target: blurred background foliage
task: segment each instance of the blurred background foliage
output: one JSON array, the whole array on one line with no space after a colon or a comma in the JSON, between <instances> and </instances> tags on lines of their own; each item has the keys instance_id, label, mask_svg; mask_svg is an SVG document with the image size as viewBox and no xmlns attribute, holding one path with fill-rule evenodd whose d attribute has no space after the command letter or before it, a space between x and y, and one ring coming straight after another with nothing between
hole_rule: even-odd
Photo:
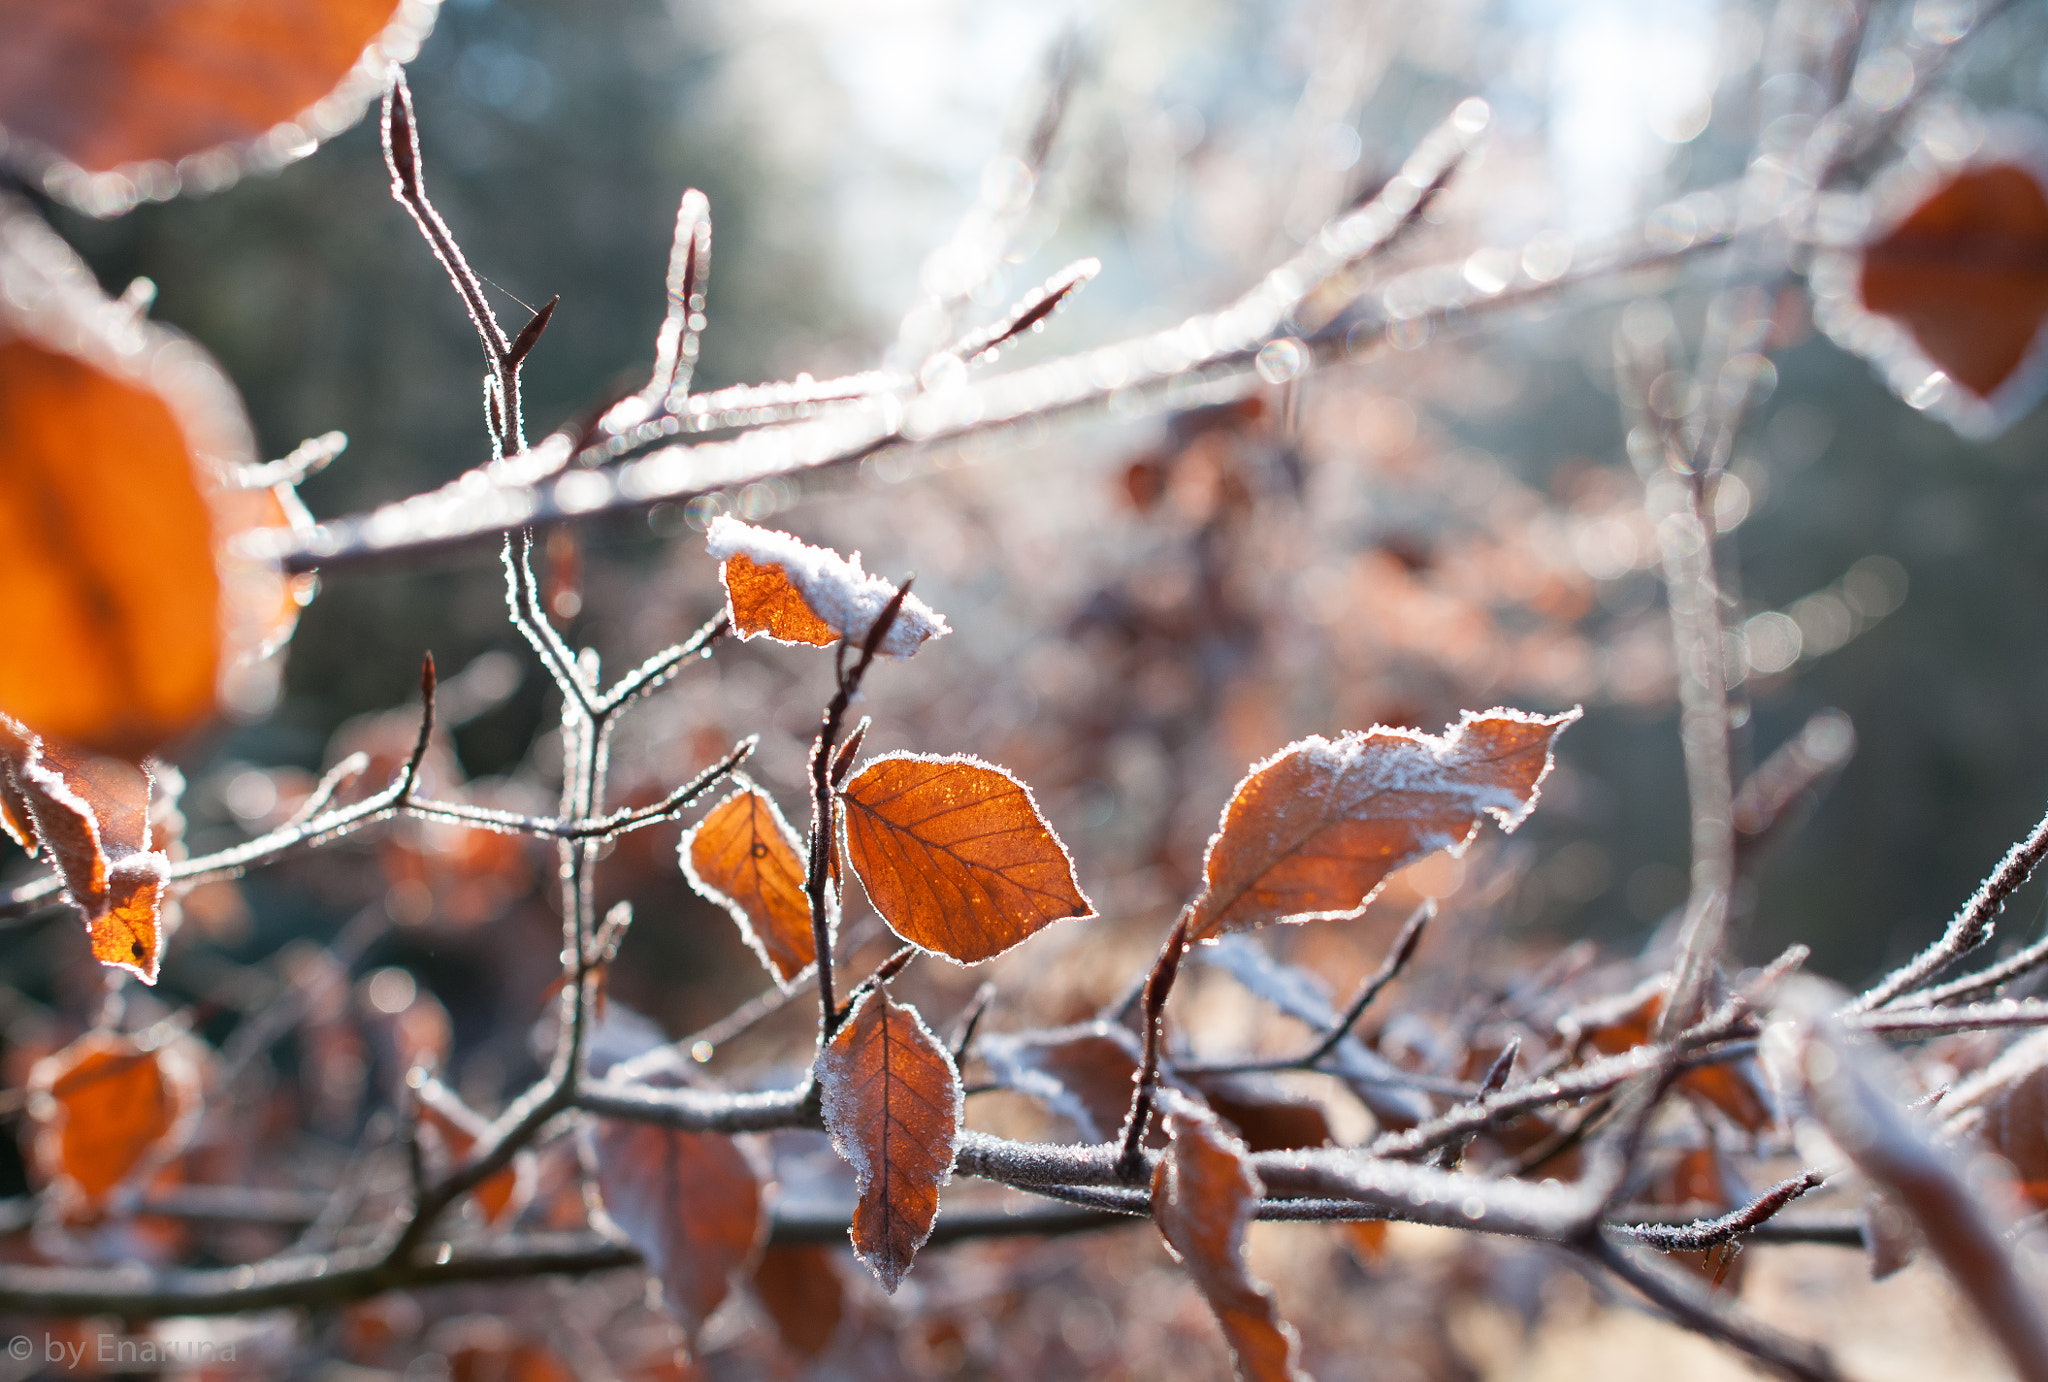
<instances>
[{"instance_id":1,"label":"blurred background foliage","mask_svg":"<svg viewBox=\"0 0 2048 1382\"><path fill-rule=\"evenodd\" d=\"M530 435L587 413L646 367L678 193L705 188L717 223L703 386L865 367L885 352L924 260L1037 111L1044 59L1071 24L1081 71L1041 193L989 312L1079 254L1102 257L1104 274L1028 353L1075 348L1223 301L1394 167L1419 134L1474 91L1495 104L1495 135L1400 261L1419 264L1542 233L1610 231L1662 199L1735 176L1752 141L1769 12L1748 5L1276 0L1103 6L792 0L451 0L411 72L432 194L511 319L558 292L563 304L526 372ZM907 571L961 634L877 682L873 747L980 751L1033 781L1109 914L1140 921L1171 912L1232 780L1287 738L1387 721L1437 729L1465 706L1589 704L1543 812L1467 872L1505 879L1483 902L1520 935L1639 948L1684 890L1685 806L1656 581L1625 517L1640 492L1624 454L1610 343L1628 293L1617 288L1328 371L1234 411L1076 427L962 466L901 460L582 530L583 604L571 631L617 667L708 617L719 593L695 529L720 506ZM2048 798L2048 553L2041 415L1985 446L1958 441L1809 329L1799 293L1785 293L1772 355L1778 382L1737 449L1746 517L1726 548L1745 613L1790 607L1867 559L1905 603L1832 651L1746 683L1745 757L1758 760L1822 706L1848 712L1861 747L1812 822L1761 874L1746 958L1807 940L1820 970L1855 984L1931 936ZM435 486L485 458L475 341L454 294L394 203L370 121L279 176L100 223L53 212L111 289L144 274L160 285L156 315L201 339L243 388L268 451L340 427L352 445L303 495L325 517ZM195 847L226 840L265 816L266 802L407 698L423 647L450 673L514 645L493 555L473 550L421 568L330 576L295 637L281 706L186 752ZM745 649L667 695L620 747L620 798L678 780L743 732L764 730L759 776L793 787L825 684L817 658ZM682 887L669 830L626 841L612 885L662 920L636 927L621 996L685 1031L760 983L726 924ZM502 661L483 664L475 712L451 737L461 772L545 797L551 705ZM247 956L331 927L402 874L335 863L323 889L257 877L214 945ZM2017 5L1971 42L1951 85L1980 109L2039 109L2048 18ZM446 918L383 943L455 1009L459 1047L493 1039L502 993L461 973L495 932L452 930ZM1684 271L1665 296L1687 341L1726 269L1710 258ZM2040 927L2039 887L2013 908L2012 940ZM531 943L551 954L542 902Z\"/></svg>"}]
</instances>

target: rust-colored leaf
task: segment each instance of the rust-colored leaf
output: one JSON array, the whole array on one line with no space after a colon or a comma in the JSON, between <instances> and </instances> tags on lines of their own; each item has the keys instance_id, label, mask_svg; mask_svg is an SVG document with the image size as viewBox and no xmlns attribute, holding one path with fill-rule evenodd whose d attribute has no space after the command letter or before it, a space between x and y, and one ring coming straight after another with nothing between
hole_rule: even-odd
<instances>
[{"instance_id":1,"label":"rust-colored leaf","mask_svg":"<svg viewBox=\"0 0 2048 1382\"><path fill-rule=\"evenodd\" d=\"M66 1216L89 1216L105 1207L118 1190L137 1185L182 1149L196 1125L202 1103L199 1066L179 1040L152 1047L112 1032L94 1031L35 1063L27 1083L29 1115L35 1126L33 1149L35 1168Z\"/></svg>"},{"instance_id":2,"label":"rust-colored leaf","mask_svg":"<svg viewBox=\"0 0 2048 1382\"><path fill-rule=\"evenodd\" d=\"M832 1250L821 1246L799 1244L768 1247L753 1277L754 1293L774 1323L784 1343L803 1357L816 1358L831 1344L845 1313L845 1289Z\"/></svg>"},{"instance_id":3,"label":"rust-colored leaf","mask_svg":"<svg viewBox=\"0 0 2048 1382\"><path fill-rule=\"evenodd\" d=\"M279 168L353 122L381 87L388 63L410 59L431 23L435 6L415 0L271 0L257 6L234 0L75 0L53 5L30 0L0 0L0 119L8 161L84 211L105 215L175 194L183 184L208 191L233 181L242 170Z\"/></svg>"},{"instance_id":4,"label":"rust-colored leaf","mask_svg":"<svg viewBox=\"0 0 2048 1382\"><path fill-rule=\"evenodd\" d=\"M0 713L0 782L5 782L7 832L33 854L46 854L70 897L84 915L93 954L101 963L126 968L146 983L154 983L161 958L163 908L170 861L164 853L150 850L152 777L145 767L47 745L16 721Z\"/></svg>"},{"instance_id":5,"label":"rust-colored leaf","mask_svg":"<svg viewBox=\"0 0 2048 1382\"><path fill-rule=\"evenodd\" d=\"M864 572L857 553L851 558L806 544L789 535L721 517L713 521L707 533L708 551L722 562L721 575L728 591L728 612L735 630L743 639L764 636L784 643L827 646L843 638L857 646L897 592L889 581ZM925 640L950 632L944 619L914 595L907 595L877 650L883 655L907 659Z\"/></svg>"},{"instance_id":6,"label":"rust-colored leaf","mask_svg":"<svg viewBox=\"0 0 2048 1382\"><path fill-rule=\"evenodd\" d=\"M1310 1098L1283 1090L1271 1081L1242 1076L1208 1074L1185 1077L1201 1095L1205 1103L1231 1127L1251 1152L1294 1150L1331 1145L1336 1141L1323 1106Z\"/></svg>"},{"instance_id":7,"label":"rust-colored leaf","mask_svg":"<svg viewBox=\"0 0 2048 1382\"><path fill-rule=\"evenodd\" d=\"M50 741L134 761L207 719L221 702L242 710L262 708L275 673L257 663L281 641L306 587L241 554L239 538L252 529L298 521L277 493L236 489L233 476L254 458L250 427L232 383L196 345L104 296L83 263L21 202L0 198L0 412L0 575L9 645L36 653L0 659L0 708Z\"/></svg>"},{"instance_id":8,"label":"rust-colored leaf","mask_svg":"<svg viewBox=\"0 0 2048 1382\"><path fill-rule=\"evenodd\" d=\"M856 1255L874 1272L886 1291L893 1293L931 1232L939 1210L939 1190L949 1181L964 1114L963 1086L948 1050L930 1031L914 1008L894 1003L884 988L864 995L825 1048L819 1062L826 1126L838 1151L855 1170L858 1201L850 1233Z\"/></svg>"},{"instance_id":9,"label":"rust-colored leaf","mask_svg":"<svg viewBox=\"0 0 2048 1382\"><path fill-rule=\"evenodd\" d=\"M1275 922L1348 917L1360 913L1392 872L1441 848L1460 854L1474 837L1485 814L1510 831L1526 817L1550 768L1556 735L1581 715L1577 709L1550 717L1497 709L1465 716L1442 736L1382 727L1331 741L1310 736L1257 765L1237 787L1206 852L1203 889L1191 904L1190 940L1206 940Z\"/></svg>"},{"instance_id":10,"label":"rust-colored leaf","mask_svg":"<svg viewBox=\"0 0 2048 1382\"><path fill-rule=\"evenodd\" d=\"M1093 907L1080 888L1070 856L1039 811L1027 787L1004 770L971 757L892 754L870 761L844 790L844 829L849 861L875 907L897 936L968 965L997 956L1056 920L1093 917Z\"/></svg>"},{"instance_id":11,"label":"rust-colored leaf","mask_svg":"<svg viewBox=\"0 0 2048 1382\"><path fill-rule=\"evenodd\" d=\"M1126 1027L1098 1021L1054 1030L1013 1034L993 1034L979 1038L976 1051L1000 1083L1038 1098L1075 1125L1084 1140L1101 1143L1117 1137L1128 1116L1142 1053L1135 1035Z\"/></svg>"},{"instance_id":12,"label":"rust-colored leaf","mask_svg":"<svg viewBox=\"0 0 2048 1382\"><path fill-rule=\"evenodd\" d=\"M664 1301L693 1348L700 1328L728 1293L735 1278L751 1266L767 1239L768 1219L761 1175L747 1143L733 1137L694 1133L637 1122L600 1118L595 1120L596 1182L606 1215L642 1253L651 1274L659 1280Z\"/></svg>"},{"instance_id":13,"label":"rust-colored leaf","mask_svg":"<svg viewBox=\"0 0 2048 1382\"><path fill-rule=\"evenodd\" d=\"M2034 170L2014 162L1999 162L1964 168L1938 186L1890 231L1864 248L1857 288L1864 309L1899 322L1931 363L1980 399L1989 399L2021 368L2048 313L2048 200Z\"/></svg>"},{"instance_id":14,"label":"rust-colored leaf","mask_svg":"<svg viewBox=\"0 0 2048 1382\"><path fill-rule=\"evenodd\" d=\"M740 928L740 933L785 990L816 960L802 845L771 797L750 785L726 797L683 836L678 851L685 874L698 893L726 908Z\"/></svg>"},{"instance_id":15,"label":"rust-colored leaf","mask_svg":"<svg viewBox=\"0 0 2048 1382\"><path fill-rule=\"evenodd\" d=\"M489 1126L488 1121L461 1101L454 1092L434 1079L420 1086L418 1115L421 1137L430 1159L443 1173L468 1158ZM521 1150L508 1165L484 1180L470 1194L486 1224L499 1225L516 1216L531 1200L537 1177L535 1158L530 1151Z\"/></svg>"},{"instance_id":16,"label":"rust-colored leaf","mask_svg":"<svg viewBox=\"0 0 2048 1382\"><path fill-rule=\"evenodd\" d=\"M1246 1382L1304 1382L1297 1363L1298 1342L1293 1330L1280 1318L1272 1294L1248 1272L1244 1254L1244 1233L1264 1189L1241 1142L1227 1133L1213 1113L1186 1099L1174 1099L1167 1120L1172 1143L1155 1171L1152 1189L1152 1214L1164 1238L1209 1303L1233 1353L1238 1376Z\"/></svg>"}]
</instances>

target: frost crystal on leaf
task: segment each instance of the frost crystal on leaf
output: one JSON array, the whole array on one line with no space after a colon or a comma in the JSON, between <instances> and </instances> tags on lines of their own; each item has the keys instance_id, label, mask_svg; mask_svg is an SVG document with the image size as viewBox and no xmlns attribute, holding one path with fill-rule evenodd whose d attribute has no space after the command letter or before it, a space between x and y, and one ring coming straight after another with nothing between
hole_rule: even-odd
<instances>
[{"instance_id":1,"label":"frost crystal on leaf","mask_svg":"<svg viewBox=\"0 0 2048 1382\"><path fill-rule=\"evenodd\" d=\"M864 571L857 552L850 558L804 543L790 535L719 516L707 532L708 551L722 563L734 628L744 639L764 634L781 642L826 645L839 639L859 645L896 592L894 584ZM906 597L878 652L901 660L909 657L925 640L951 632L943 617L913 595Z\"/></svg>"}]
</instances>

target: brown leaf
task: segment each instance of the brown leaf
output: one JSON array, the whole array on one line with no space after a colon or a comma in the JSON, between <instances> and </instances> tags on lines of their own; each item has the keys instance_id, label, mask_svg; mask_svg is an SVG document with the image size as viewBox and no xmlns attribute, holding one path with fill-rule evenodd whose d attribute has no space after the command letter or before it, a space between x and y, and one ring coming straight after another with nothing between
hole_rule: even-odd
<instances>
[{"instance_id":1,"label":"brown leaf","mask_svg":"<svg viewBox=\"0 0 2048 1382\"><path fill-rule=\"evenodd\" d=\"M0 196L0 271L11 283L0 303L0 547L0 589L7 592L10 640L37 655L0 659L0 707L46 739L134 761L207 719L221 699L241 709L259 709L274 687L274 670L257 664L285 635L305 587L240 554L240 537L286 511L274 493L237 490L227 476L253 459L253 439L239 397L223 372L191 342L106 298L79 259L22 204Z\"/></svg>"},{"instance_id":2,"label":"brown leaf","mask_svg":"<svg viewBox=\"0 0 2048 1382\"><path fill-rule=\"evenodd\" d=\"M847 856L874 906L897 935L925 949L969 965L999 955L1056 920L1093 917L1093 907L1079 887L1068 852L1041 815L1027 787L1004 770L971 757L892 754L870 761L843 791Z\"/></svg>"},{"instance_id":3,"label":"brown leaf","mask_svg":"<svg viewBox=\"0 0 2048 1382\"><path fill-rule=\"evenodd\" d=\"M929 1237L938 1212L940 1188L948 1182L964 1115L964 1090L951 1056L913 1007L893 1003L885 989L876 988L863 996L827 1045L819 1060L825 1122L836 1148L854 1169L859 1199L850 1232L856 1255L874 1272L886 1291L893 1293L918 1250Z\"/></svg>"},{"instance_id":4,"label":"brown leaf","mask_svg":"<svg viewBox=\"0 0 2048 1382\"><path fill-rule=\"evenodd\" d=\"M83 911L93 954L101 963L128 969L144 982L154 984L161 957L163 908L170 860L163 853L150 850L152 777L146 767L46 745L13 719L0 713L0 780L7 786L5 822L9 833L33 854L46 854L72 901Z\"/></svg>"},{"instance_id":5,"label":"brown leaf","mask_svg":"<svg viewBox=\"0 0 2048 1382\"><path fill-rule=\"evenodd\" d=\"M733 1137L694 1133L636 1122L597 1117L594 1136L597 1186L606 1214L644 1256L649 1272L660 1281L663 1299L693 1348L700 1329L767 1241L768 1221L762 1179L748 1145Z\"/></svg>"},{"instance_id":6,"label":"brown leaf","mask_svg":"<svg viewBox=\"0 0 2048 1382\"><path fill-rule=\"evenodd\" d=\"M1363 910L1390 873L1441 848L1460 854L1474 837L1485 814L1510 831L1526 817L1551 766L1556 735L1581 715L1579 709L1548 717L1498 709L1465 716L1442 737L1383 727L1330 740L1310 736L1255 766L1237 788L1207 849L1203 890L1190 905L1192 942L1278 922L1355 916Z\"/></svg>"},{"instance_id":7,"label":"brown leaf","mask_svg":"<svg viewBox=\"0 0 2048 1382\"><path fill-rule=\"evenodd\" d=\"M1188 1099L1173 1099L1167 1121L1172 1141L1155 1172L1152 1189L1152 1214L1164 1238L1209 1303L1231 1349L1239 1378L1249 1382L1294 1382L1305 1377L1297 1365L1298 1342L1293 1330L1280 1318L1272 1294L1248 1272L1244 1255L1244 1232L1264 1191L1243 1144L1226 1132L1213 1114Z\"/></svg>"},{"instance_id":8,"label":"brown leaf","mask_svg":"<svg viewBox=\"0 0 2048 1382\"><path fill-rule=\"evenodd\" d=\"M771 797L750 785L726 797L682 836L678 851L686 878L701 895L727 909L747 942L785 991L816 960L802 845Z\"/></svg>"},{"instance_id":9,"label":"brown leaf","mask_svg":"<svg viewBox=\"0 0 2048 1382\"><path fill-rule=\"evenodd\" d=\"M35 1126L33 1150L36 1170L66 1215L84 1217L103 1209L117 1190L136 1185L182 1150L195 1128L201 1108L201 1079L198 1065L180 1039L148 1048L133 1038L96 1030L34 1064L27 1082L28 1112Z\"/></svg>"},{"instance_id":10,"label":"brown leaf","mask_svg":"<svg viewBox=\"0 0 2048 1382\"><path fill-rule=\"evenodd\" d=\"M382 85L388 63L410 59L433 21L432 7L384 0L276 0L253 6L233 0L153 0L45 5L32 0L0 0L0 122L9 161L79 208L102 216L175 194L183 179L206 191L225 185L246 169L275 169L301 156L309 142L324 139L351 125Z\"/></svg>"},{"instance_id":11,"label":"brown leaf","mask_svg":"<svg viewBox=\"0 0 2048 1382\"><path fill-rule=\"evenodd\" d=\"M768 1247L754 1273L753 1290L787 1346L805 1358L816 1358L832 1343L845 1312L845 1290L832 1250L818 1245L798 1245Z\"/></svg>"},{"instance_id":12,"label":"brown leaf","mask_svg":"<svg viewBox=\"0 0 2048 1382\"><path fill-rule=\"evenodd\" d=\"M728 613L734 629L742 638L765 636L783 643L827 646L844 638L859 645L897 591L889 581L865 573L856 554L852 559L805 544L790 535L720 517L712 523L707 533L708 551L722 562L721 575L728 591ZM906 596L878 650L883 655L907 659L925 640L950 632L945 620L915 596Z\"/></svg>"},{"instance_id":13,"label":"brown leaf","mask_svg":"<svg viewBox=\"0 0 2048 1382\"><path fill-rule=\"evenodd\" d=\"M2020 369L2048 312L2048 200L2033 169L2014 162L1996 162L1965 168L1939 185L1891 230L1864 248L1857 288L1863 307L1902 326L1931 363L1980 399L1988 399Z\"/></svg>"},{"instance_id":14,"label":"brown leaf","mask_svg":"<svg viewBox=\"0 0 2048 1382\"><path fill-rule=\"evenodd\" d=\"M999 1083L1039 1098L1075 1125L1084 1139L1100 1143L1117 1137L1129 1113L1142 1054L1135 1035L1126 1027L1099 1021L1046 1031L982 1036L974 1048Z\"/></svg>"},{"instance_id":15,"label":"brown leaf","mask_svg":"<svg viewBox=\"0 0 2048 1382\"><path fill-rule=\"evenodd\" d=\"M1242 1076L1209 1074L1184 1077L1201 1095L1205 1103L1231 1127L1251 1152L1294 1150L1333 1145L1336 1141L1323 1106L1310 1098L1285 1091L1273 1083Z\"/></svg>"},{"instance_id":16,"label":"brown leaf","mask_svg":"<svg viewBox=\"0 0 2048 1382\"><path fill-rule=\"evenodd\" d=\"M490 1124L486 1119L463 1103L457 1094L436 1080L427 1080L419 1089L419 1128L431 1164L444 1173L468 1159ZM487 1225L499 1225L517 1216L531 1200L537 1178L536 1161L531 1151L523 1150L515 1155L512 1162L480 1183L470 1194Z\"/></svg>"}]
</instances>

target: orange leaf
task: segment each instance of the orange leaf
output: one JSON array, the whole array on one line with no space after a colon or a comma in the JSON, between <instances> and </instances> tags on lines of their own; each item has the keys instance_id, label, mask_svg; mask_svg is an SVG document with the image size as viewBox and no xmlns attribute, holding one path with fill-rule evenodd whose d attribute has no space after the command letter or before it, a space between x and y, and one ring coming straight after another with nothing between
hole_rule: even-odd
<instances>
[{"instance_id":1,"label":"orange leaf","mask_svg":"<svg viewBox=\"0 0 2048 1382\"><path fill-rule=\"evenodd\" d=\"M1310 736L1255 766L1234 792L1204 858L1204 888L1190 905L1192 942L1277 922L1343 918L1361 913L1390 873L1441 848L1462 854L1487 814L1510 831L1525 818L1551 765L1555 737L1581 714L1578 709L1548 717L1498 709L1465 716L1442 736L1379 727L1332 741Z\"/></svg>"},{"instance_id":2,"label":"orange leaf","mask_svg":"<svg viewBox=\"0 0 2048 1382\"><path fill-rule=\"evenodd\" d=\"M947 1048L932 1034L914 1008L895 1004L882 988L865 994L827 1045L819 1060L825 1122L835 1147L855 1170L859 1198L850 1232L856 1255L874 1272L886 1291L893 1293L917 1251L929 1237L938 1212L940 1188L949 1181L964 1114L963 1086Z\"/></svg>"},{"instance_id":3,"label":"orange leaf","mask_svg":"<svg viewBox=\"0 0 2048 1382\"><path fill-rule=\"evenodd\" d=\"M419 1125L430 1160L445 1170L467 1160L490 1125L487 1120L467 1106L454 1092L435 1080L428 1080L419 1087ZM486 1224L497 1225L517 1215L531 1199L538 1174L532 1152L523 1150L515 1155L512 1162L476 1186L470 1193Z\"/></svg>"},{"instance_id":4,"label":"orange leaf","mask_svg":"<svg viewBox=\"0 0 2048 1382\"><path fill-rule=\"evenodd\" d=\"M1243 1233L1264 1190L1242 1144L1226 1132L1213 1114L1188 1099L1174 1099L1167 1120L1172 1143L1154 1173L1151 1210L1162 1235L1208 1302L1233 1353L1238 1376L1248 1382L1295 1382L1306 1377L1297 1366L1298 1342L1293 1330L1280 1318L1272 1294L1247 1271Z\"/></svg>"},{"instance_id":5,"label":"orange leaf","mask_svg":"<svg viewBox=\"0 0 2048 1382\"><path fill-rule=\"evenodd\" d=\"M844 638L858 645L896 593L894 584L863 571L857 554L851 559L805 544L790 535L719 517L707 531L708 550L722 562L721 575L727 589L729 618L742 639L764 635L781 643L827 646ZM913 595L907 596L877 651L895 658L908 658L925 640L950 632L944 619Z\"/></svg>"},{"instance_id":6,"label":"orange leaf","mask_svg":"<svg viewBox=\"0 0 2048 1382\"><path fill-rule=\"evenodd\" d=\"M251 674L252 664L281 641L306 587L240 554L239 538L253 528L296 524L299 512L272 491L239 491L232 477L253 458L253 440L238 394L219 368L192 343L106 297L68 246L20 204L0 197L0 340L0 588L6 592L10 645L36 652L0 659L0 708L48 739L134 761L209 717L222 696L238 709L259 709L274 679Z\"/></svg>"},{"instance_id":7,"label":"orange leaf","mask_svg":"<svg viewBox=\"0 0 2048 1382\"><path fill-rule=\"evenodd\" d=\"M170 862L164 853L150 851L152 776L144 767L45 745L17 722L0 713L0 782L6 783L8 833L32 853L46 853L72 901L84 912L93 954L101 963L128 969L144 982L154 984L161 959L163 906Z\"/></svg>"},{"instance_id":8,"label":"orange leaf","mask_svg":"<svg viewBox=\"0 0 2048 1382\"><path fill-rule=\"evenodd\" d=\"M2048 314L2048 200L2033 169L2014 163L1995 163L1963 169L1936 188L1891 230L1864 248L1857 288L1864 308L1902 325L1929 361L1980 399L1988 399L2019 370Z\"/></svg>"},{"instance_id":9,"label":"orange leaf","mask_svg":"<svg viewBox=\"0 0 2048 1382\"><path fill-rule=\"evenodd\" d=\"M80 209L103 216L176 194L183 180L204 191L228 184L244 169L272 170L303 156L309 146L352 124L383 84L389 63L409 60L432 23L433 5L382 0L277 0L254 6L234 0L71 0L55 7L30 0L0 0L0 124L10 161Z\"/></svg>"},{"instance_id":10,"label":"orange leaf","mask_svg":"<svg viewBox=\"0 0 2048 1382\"><path fill-rule=\"evenodd\" d=\"M651 1274L659 1280L664 1301L693 1348L701 1326L728 1293L733 1278L751 1266L767 1239L768 1222L761 1175L747 1146L733 1137L688 1132L642 1123L600 1118L595 1120L596 1181L606 1214L642 1254Z\"/></svg>"},{"instance_id":11,"label":"orange leaf","mask_svg":"<svg viewBox=\"0 0 2048 1382\"><path fill-rule=\"evenodd\" d=\"M132 1038L95 1030L35 1064L27 1081L28 1111L35 1125L34 1156L36 1169L68 1216L88 1216L105 1207L117 1190L141 1184L150 1173L181 1151L195 1129L202 1104L199 1067L179 1040L148 1048Z\"/></svg>"},{"instance_id":12,"label":"orange leaf","mask_svg":"<svg viewBox=\"0 0 2048 1382\"><path fill-rule=\"evenodd\" d=\"M787 1245L768 1248L754 1274L753 1290L787 1346L805 1358L814 1358L823 1353L832 1341L845 1312L844 1289L832 1250L816 1245Z\"/></svg>"},{"instance_id":13,"label":"orange leaf","mask_svg":"<svg viewBox=\"0 0 2048 1382\"><path fill-rule=\"evenodd\" d=\"M816 959L802 846L772 798L751 785L726 797L681 837L679 854L686 877L701 895L725 908L739 925L742 936L785 991Z\"/></svg>"},{"instance_id":14,"label":"orange leaf","mask_svg":"<svg viewBox=\"0 0 2048 1382\"><path fill-rule=\"evenodd\" d=\"M971 757L892 754L871 761L844 790L847 856L874 906L899 937L968 965L999 955L1056 920L1093 917L1093 906L1081 891L1068 852L1041 815L1027 787L1004 770Z\"/></svg>"}]
</instances>

